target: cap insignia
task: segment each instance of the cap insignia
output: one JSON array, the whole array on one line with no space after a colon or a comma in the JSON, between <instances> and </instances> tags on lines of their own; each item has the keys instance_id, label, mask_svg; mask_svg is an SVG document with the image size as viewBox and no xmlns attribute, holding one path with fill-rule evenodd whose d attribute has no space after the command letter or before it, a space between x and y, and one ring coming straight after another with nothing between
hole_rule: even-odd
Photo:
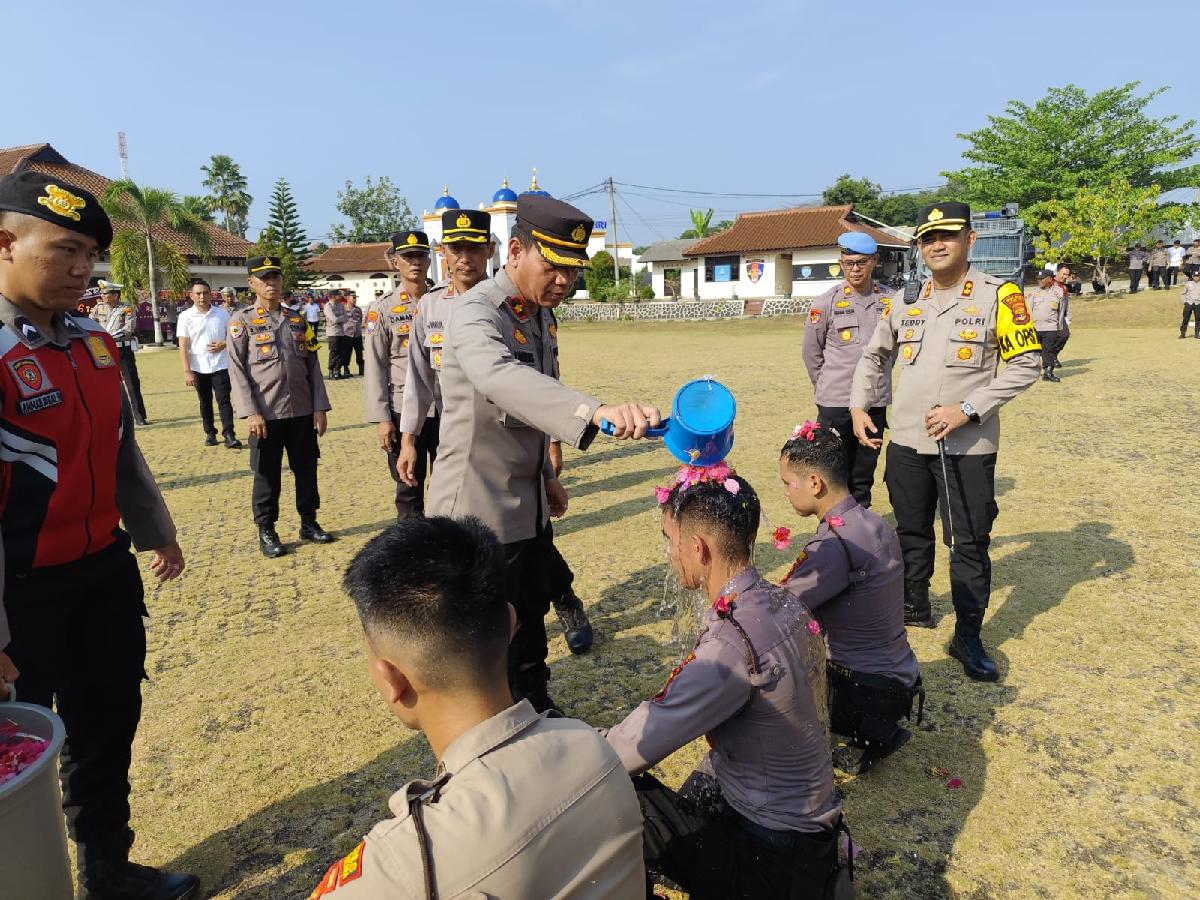
<instances>
[{"instance_id":1,"label":"cap insignia","mask_svg":"<svg viewBox=\"0 0 1200 900\"><path fill-rule=\"evenodd\" d=\"M38 197L38 203L46 207L57 215L79 222L82 216L76 211L86 207L86 202L76 195L56 185L50 184L45 187L46 197Z\"/></svg>"},{"instance_id":2,"label":"cap insignia","mask_svg":"<svg viewBox=\"0 0 1200 900\"><path fill-rule=\"evenodd\" d=\"M414 234L410 233L406 241L407 244L411 246L418 244L418 237Z\"/></svg>"},{"instance_id":3,"label":"cap insignia","mask_svg":"<svg viewBox=\"0 0 1200 900\"><path fill-rule=\"evenodd\" d=\"M585 239L587 235L586 231L583 225L577 225L575 229L571 232L571 236L574 241L582 243Z\"/></svg>"},{"instance_id":4,"label":"cap insignia","mask_svg":"<svg viewBox=\"0 0 1200 900\"><path fill-rule=\"evenodd\" d=\"M941 220L944 216L943 212L938 208L934 208L929 213L927 217L927 221L932 222Z\"/></svg>"},{"instance_id":5,"label":"cap insignia","mask_svg":"<svg viewBox=\"0 0 1200 900\"><path fill-rule=\"evenodd\" d=\"M460 214L456 220L456 226L459 228L465 228L471 225L470 217L465 214Z\"/></svg>"}]
</instances>

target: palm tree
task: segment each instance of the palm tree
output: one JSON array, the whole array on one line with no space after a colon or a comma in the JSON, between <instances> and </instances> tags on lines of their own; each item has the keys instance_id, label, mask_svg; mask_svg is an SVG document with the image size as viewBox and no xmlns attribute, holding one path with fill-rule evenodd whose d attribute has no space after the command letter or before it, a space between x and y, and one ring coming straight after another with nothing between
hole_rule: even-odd
<instances>
[{"instance_id":1,"label":"palm tree","mask_svg":"<svg viewBox=\"0 0 1200 900\"><path fill-rule=\"evenodd\" d=\"M201 167L206 176L203 185L209 189L213 209L221 211L223 218L223 226L226 230L244 237L246 231L249 208L253 198L247 192L247 179L240 171L238 164L229 155L217 154L211 157L209 164Z\"/></svg>"},{"instance_id":2,"label":"palm tree","mask_svg":"<svg viewBox=\"0 0 1200 900\"><path fill-rule=\"evenodd\" d=\"M110 184L100 202L113 220L115 235L108 251L113 279L126 285L127 292L143 286L148 289L153 317L155 343L160 345L163 341L158 300L158 274L161 269L170 290L184 291L188 282L188 256L161 238L161 229L170 228L187 238L196 256L205 257L211 255L211 243L204 222L186 207L172 191L140 186L127 178Z\"/></svg>"},{"instance_id":3,"label":"palm tree","mask_svg":"<svg viewBox=\"0 0 1200 900\"><path fill-rule=\"evenodd\" d=\"M184 195L181 200L181 204L200 219L206 223L216 224L212 199L208 197L192 195Z\"/></svg>"}]
</instances>

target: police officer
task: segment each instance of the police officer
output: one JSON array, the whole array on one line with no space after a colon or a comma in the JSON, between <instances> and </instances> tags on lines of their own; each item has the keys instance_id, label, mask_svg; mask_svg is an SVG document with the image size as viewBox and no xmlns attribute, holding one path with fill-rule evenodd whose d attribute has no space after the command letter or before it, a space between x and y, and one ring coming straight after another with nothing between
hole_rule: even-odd
<instances>
[{"instance_id":1,"label":"police officer","mask_svg":"<svg viewBox=\"0 0 1200 900\"><path fill-rule=\"evenodd\" d=\"M1159 240L1150 252L1148 260L1150 287L1154 289L1164 289L1168 286L1166 282L1167 270L1169 262L1168 252L1163 241Z\"/></svg>"},{"instance_id":2,"label":"police officer","mask_svg":"<svg viewBox=\"0 0 1200 900\"><path fill-rule=\"evenodd\" d=\"M671 567L686 589L702 591L708 604L697 645L670 674L664 687L606 734L635 783L645 819L643 847L647 868L683 887L694 900L742 898L826 897L837 866L841 803L834 789L823 701L826 655L810 613L783 589L766 582L750 562L762 510L752 486L723 464L672 488L661 509ZM703 735L710 750L677 794L646 773L650 768Z\"/></svg>"},{"instance_id":3,"label":"police officer","mask_svg":"<svg viewBox=\"0 0 1200 900\"><path fill-rule=\"evenodd\" d=\"M141 713L145 652L143 585L131 547L155 551L148 567L160 582L176 578L185 567L174 524L136 442L131 411L121 392L117 346L105 330L85 317L70 315L98 257L112 242L112 225L95 197L86 190L42 174L26 171L0 179L0 427L5 450L0 467L5 490L0 505L0 536L4 578L0 622L0 676L16 683L22 700L57 709L67 729L62 768L63 805L78 852L79 898L86 900L166 900L191 896L198 885L194 876L163 872L128 861L133 839L129 808L131 748Z\"/></svg>"},{"instance_id":4,"label":"police officer","mask_svg":"<svg viewBox=\"0 0 1200 900\"><path fill-rule=\"evenodd\" d=\"M430 246L426 232L407 230L392 234L392 246L387 254L389 265L400 274L400 286L368 306L365 322L365 370L364 401L365 421L376 424L378 445L388 456L389 470L396 483L395 502L398 519L422 514L424 510L424 482L428 467L436 456L438 440L438 417L428 417L416 441L417 459L413 474L417 483L413 487L400 478L397 468L401 447L398 433L405 387L413 318L416 314L418 302L427 292L426 275L430 265Z\"/></svg>"},{"instance_id":5,"label":"police officer","mask_svg":"<svg viewBox=\"0 0 1200 900\"><path fill-rule=\"evenodd\" d=\"M1129 252L1128 270L1130 277L1130 286L1129 293L1133 294L1138 292L1142 275L1146 267L1148 254L1139 242Z\"/></svg>"},{"instance_id":6,"label":"police officer","mask_svg":"<svg viewBox=\"0 0 1200 900\"><path fill-rule=\"evenodd\" d=\"M352 292L347 298L345 303L346 317L345 327L346 347L345 355L342 361L344 377L351 377L349 368L350 358L350 351L353 350L358 376L364 376L364 348L362 332L364 316L362 308L358 305L356 295Z\"/></svg>"},{"instance_id":7,"label":"police officer","mask_svg":"<svg viewBox=\"0 0 1200 900\"><path fill-rule=\"evenodd\" d=\"M1064 298L1056 283L1055 275L1047 270L1039 272L1039 285L1028 293L1027 300L1041 347L1042 377L1045 381L1060 382L1061 378L1053 373L1059 364L1057 355L1058 335L1061 320L1060 309L1064 304Z\"/></svg>"},{"instance_id":8,"label":"police officer","mask_svg":"<svg viewBox=\"0 0 1200 900\"><path fill-rule=\"evenodd\" d=\"M616 754L595 730L576 720L538 715L526 700L515 703L505 684L506 650L513 619L502 590L504 553L496 538L479 520L412 517L385 530L367 544L347 569L344 585L359 610L372 681L391 711L405 726L425 732L438 763L434 780L408 782L391 798L392 817L376 825L344 859L332 865L310 897L358 900L410 897L585 898L589 900L641 900L644 896L641 818L633 788Z\"/></svg>"},{"instance_id":9,"label":"police officer","mask_svg":"<svg viewBox=\"0 0 1200 900\"><path fill-rule=\"evenodd\" d=\"M912 734L898 723L910 717L914 697L924 698L917 661L909 645L903 619L903 563L896 531L877 514L862 507L847 491L843 438L820 423L806 422L797 428L782 449L778 468L787 498L796 512L819 519L818 531L805 545L783 582L813 613L825 633L829 654L828 677L831 730L850 739L850 746L835 749L834 764L852 774L862 774L907 743Z\"/></svg>"},{"instance_id":10,"label":"police officer","mask_svg":"<svg viewBox=\"0 0 1200 900\"><path fill-rule=\"evenodd\" d=\"M819 422L827 428L832 427L847 438L845 445L850 491L863 507L869 507L879 451L850 440L853 427L849 410L851 380L860 357L879 320L890 313L892 292L873 282L872 275L878 259L878 245L868 234L847 231L838 238L844 280L811 302L803 338L803 359L814 389ZM878 392L877 405L868 411L879 434L886 428L886 407L891 403L890 364Z\"/></svg>"},{"instance_id":11,"label":"police officer","mask_svg":"<svg viewBox=\"0 0 1200 900\"><path fill-rule=\"evenodd\" d=\"M994 681L1000 677L979 636L991 589L990 532L997 511L994 487L995 464L999 441L999 407L1029 387L1038 376L1040 343L1019 284L989 276L970 265L969 252L976 239L967 204L950 201L928 205L920 212L915 236L931 277L925 279L915 302L895 304L889 317L881 320L856 369L850 398L856 436L862 444L878 446L882 440L868 414L889 361L895 353L900 373L890 420L892 434L887 453L885 475L905 562L905 621L932 628L928 591L934 563L933 517L940 500L943 512L943 534L950 542L950 579L957 626L949 650L972 679Z\"/></svg>"},{"instance_id":12,"label":"police officer","mask_svg":"<svg viewBox=\"0 0 1200 900\"><path fill-rule=\"evenodd\" d=\"M1200 266L1193 270L1188 281L1184 284L1181 294L1181 298L1183 305L1183 316L1181 320L1179 338L1185 338L1190 317L1194 320L1194 337L1200 338Z\"/></svg>"},{"instance_id":13,"label":"police officer","mask_svg":"<svg viewBox=\"0 0 1200 900\"><path fill-rule=\"evenodd\" d=\"M315 517L320 504L317 474L319 454L318 437L325 433L330 405L320 370L315 334L301 314L282 308L282 268L273 258L260 256L248 259L248 281L257 301L231 316L227 343L234 404L240 418L247 419L250 442L250 463L254 476L252 504L262 554L272 559L287 553L275 529L279 511L282 458L285 448L296 485L296 504L301 520L299 538L319 543L331 543L335 538L321 528Z\"/></svg>"},{"instance_id":14,"label":"police officer","mask_svg":"<svg viewBox=\"0 0 1200 900\"><path fill-rule=\"evenodd\" d=\"M342 372L344 367L348 366L348 357L346 343L346 308L341 293L330 297L323 308L326 324L327 351L328 357L328 379L339 380L343 377Z\"/></svg>"},{"instance_id":15,"label":"police officer","mask_svg":"<svg viewBox=\"0 0 1200 900\"><path fill-rule=\"evenodd\" d=\"M133 305L121 302L121 292L124 286L116 283L100 281L101 300L93 310L92 318L104 327L113 338L118 348L123 383L138 425L149 424L141 389L140 377L137 366L134 344L136 337L136 312Z\"/></svg>"},{"instance_id":16,"label":"police officer","mask_svg":"<svg viewBox=\"0 0 1200 900\"><path fill-rule=\"evenodd\" d=\"M545 617L550 605L543 592L523 590L524 571L551 516L566 513L567 493L553 473L547 454L548 439L555 438L583 450L590 445L602 420L608 419L617 438L640 438L660 417L657 409L632 403L612 407L567 387L555 378L557 339L551 312L572 290L579 270L588 266L587 243L593 223L581 210L547 196L521 195L506 265L492 278L477 285L453 303L446 332L440 377L444 405L438 461L432 476L428 508L433 515L477 515L497 532L506 549L508 595L517 611L519 628L510 647L513 689L541 711L554 706L549 697Z\"/></svg>"},{"instance_id":17,"label":"police officer","mask_svg":"<svg viewBox=\"0 0 1200 900\"><path fill-rule=\"evenodd\" d=\"M1195 272L1200 270L1200 238L1196 238L1186 251L1184 266L1185 279L1190 279Z\"/></svg>"}]
</instances>

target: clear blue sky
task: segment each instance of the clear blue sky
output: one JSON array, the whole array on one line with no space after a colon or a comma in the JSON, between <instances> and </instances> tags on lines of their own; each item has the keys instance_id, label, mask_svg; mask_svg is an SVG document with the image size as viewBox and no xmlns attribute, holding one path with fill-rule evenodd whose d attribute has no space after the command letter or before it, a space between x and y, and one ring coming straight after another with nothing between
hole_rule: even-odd
<instances>
[{"instance_id":1,"label":"clear blue sky","mask_svg":"<svg viewBox=\"0 0 1200 900\"><path fill-rule=\"evenodd\" d=\"M281 175L291 181L309 237L322 239L337 219L335 194L345 181L388 174L420 215L447 185L464 206L489 200L504 175L520 191L536 165L542 187L561 197L613 176L618 182L720 193L817 194L843 172L869 177L891 190L938 184L940 171L959 165L963 144L954 134L980 127L1012 97L1034 102L1049 87L1073 82L1091 91L1132 80L1172 89L1154 104L1158 114L1200 112L1200 4L1187 0L1144 6L1113 0L971 0L934 4L890 0L689 2L529 0L445 3L272 1L67 3L10 3L3 13L5 98L0 118L0 147L48 141L70 159L112 177L119 173L115 133L127 132L132 178L183 193L202 193L200 167L215 152L238 160L254 194L250 235L264 224L271 185ZM687 208L714 206L719 220L740 211L789 205L788 198L711 198L627 188L617 212L621 238L644 244L687 228ZM607 196L593 195L578 202L597 218L609 219Z\"/></svg>"}]
</instances>

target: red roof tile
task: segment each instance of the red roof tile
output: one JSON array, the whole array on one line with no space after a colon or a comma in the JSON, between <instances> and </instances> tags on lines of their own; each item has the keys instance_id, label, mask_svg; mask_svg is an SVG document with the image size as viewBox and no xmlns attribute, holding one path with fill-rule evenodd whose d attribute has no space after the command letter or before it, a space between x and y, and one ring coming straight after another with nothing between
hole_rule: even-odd
<instances>
[{"instance_id":1,"label":"red roof tile","mask_svg":"<svg viewBox=\"0 0 1200 900\"><path fill-rule=\"evenodd\" d=\"M899 247L905 245L897 238L869 225L849 219L854 208L850 205L809 207L771 211L742 213L727 230L705 238L683 251L685 257L798 249L835 246L840 235L848 231L863 232L875 239L880 245Z\"/></svg>"},{"instance_id":2,"label":"red roof tile","mask_svg":"<svg viewBox=\"0 0 1200 900\"><path fill-rule=\"evenodd\" d=\"M110 179L70 162L47 143L0 149L0 176L27 169L57 177L81 187L100 197L112 182ZM254 244L215 225L206 224L213 256L218 258L244 261ZM188 238L175 230L159 226L154 229L155 236L179 250L193 256L197 255ZM118 220L113 223L116 230L127 230L128 226Z\"/></svg>"},{"instance_id":3,"label":"red roof tile","mask_svg":"<svg viewBox=\"0 0 1200 900\"><path fill-rule=\"evenodd\" d=\"M330 247L325 253L311 259L304 266L310 271L322 274L332 274L389 272L390 267L384 253L392 246L389 242L358 244L337 244Z\"/></svg>"}]
</instances>

